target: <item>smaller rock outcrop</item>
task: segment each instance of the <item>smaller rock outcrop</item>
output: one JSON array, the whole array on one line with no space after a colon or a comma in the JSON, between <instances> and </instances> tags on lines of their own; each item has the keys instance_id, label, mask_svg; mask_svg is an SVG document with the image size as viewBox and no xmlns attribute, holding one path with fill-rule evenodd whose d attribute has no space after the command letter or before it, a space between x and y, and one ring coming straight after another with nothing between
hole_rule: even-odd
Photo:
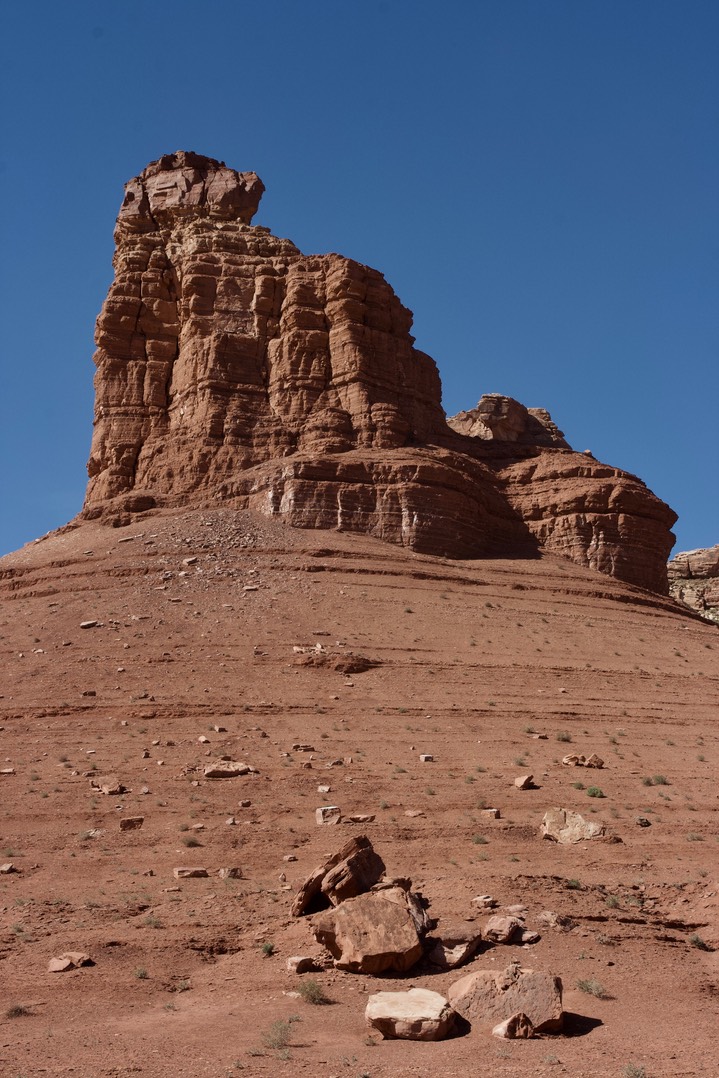
<instances>
[{"instance_id":1,"label":"smaller rock outcrop","mask_svg":"<svg viewBox=\"0 0 719 1078\"><path fill-rule=\"evenodd\" d=\"M704 618L719 625L719 544L713 547L678 553L668 564L668 574L670 595Z\"/></svg>"},{"instance_id":2,"label":"smaller rock outcrop","mask_svg":"<svg viewBox=\"0 0 719 1078\"><path fill-rule=\"evenodd\" d=\"M535 1032L560 1032L563 1024L562 991L562 980L550 972L525 969L515 962L510 964L504 971L482 970L467 974L450 986L448 994L449 1002L459 1014L471 1023L489 1024L508 1019L519 1013L528 1018Z\"/></svg>"},{"instance_id":3,"label":"smaller rock outcrop","mask_svg":"<svg viewBox=\"0 0 719 1078\"><path fill-rule=\"evenodd\" d=\"M445 998L438 993L425 989L414 988L404 992L381 992L370 996L365 1012L365 1018L368 1025L381 1033L382 1037L429 1041L440 1040L447 1036L454 1025L456 1013Z\"/></svg>"},{"instance_id":4,"label":"smaller rock outcrop","mask_svg":"<svg viewBox=\"0 0 719 1078\"><path fill-rule=\"evenodd\" d=\"M513 398L499 394L484 394L475 408L460 412L446 421L457 433L486 440L499 440L503 442L526 445L570 448L563 434L552 420L549 412L542 408L527 408Z\"/></svg>"}]
</instances>

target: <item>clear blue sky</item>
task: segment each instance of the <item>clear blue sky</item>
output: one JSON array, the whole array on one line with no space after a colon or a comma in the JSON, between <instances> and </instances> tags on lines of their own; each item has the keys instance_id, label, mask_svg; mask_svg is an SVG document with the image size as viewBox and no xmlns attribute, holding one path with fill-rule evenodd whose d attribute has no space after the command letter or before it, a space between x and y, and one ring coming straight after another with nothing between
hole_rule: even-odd
<instances>
[{"instance_id":1,"label":"clear blue sky","mask_svg":"<svg viewBox=\"0 0 719 1078\"><path fill-rule=\"evenodd\" d=\"M2 7L0 151L2 390L0 397L0 554L68 521L81 507L91 433L93 324L111 278L112 230L124 182L164 152L190 148L260 174L267 188L256 222L294 240L306 253L337 251L380 269L415 315L416 343L440 365L447 413L472 406L484 391L510 394L529 406L545 406L576 448L639 475L680 514L677 550L719 543L719 64L718 0L341 0L122 0L23 0Z\"/></svg>"}]
</instances>

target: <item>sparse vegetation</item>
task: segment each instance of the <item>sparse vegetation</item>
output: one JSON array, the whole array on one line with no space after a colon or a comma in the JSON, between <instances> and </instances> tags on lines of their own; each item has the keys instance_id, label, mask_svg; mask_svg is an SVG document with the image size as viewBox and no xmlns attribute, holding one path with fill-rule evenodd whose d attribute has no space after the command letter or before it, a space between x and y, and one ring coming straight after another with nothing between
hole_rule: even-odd
<instances>
[{"instance_id":1,"label":"sparse vegetation","mask_svg":"<svg viewBox=\"0 0 719 1078\"><path fill-rule=\"evenodd\" d=\"M604 792L599 787L595 786L591 786L587 788L587 796L594 798L604 798L605 796Z\"/></svg>"},{"instance_id":2,"label":"sparse vegetation","mask_svg":"<svg viewBox=\"0 0 719 1078\"><path fill-rule=\"evenodd\" d=\"M5 1017L9 1019L31 1016L32 1012L28 1007L20 1004L14 1004L5 1011Z\"/></svg>"},{"instance_id":3,"label":"sparse vegetation","mask_svg":"<svg viewBox=\"0 0 719 1078\"><path fill-rule=\"evenodd\" d=\"M278 1050L286 1048L289 1044L292 1027L290 1021L276 1020L270 1026L268 1030L262 1033L262 1041L267 1048Z\"/></svg>"},{"instance_id":4,"label":"sparse vegetation","mask_svg":"<svg viewBox=\"0 0 719 1078\"><path fill-rule=\"evenodd\" d=\"M647 1078L647 1076L645 1068L629 1062L624 1068L622 1072L623 1078Z\"/></svg>"},{"instance_id":5,"label":"sparse vegetation","mask_svg":"<svg viewBox=\"0 0 719 1078\"><path fill-rule=\"evenodd\" d=\"M182 839L184 845L189 848L194 848L201 847L202 843L194 836L187 836Z\"/></svg>"},{"instance_id":6,"label":"sparse vegetation","mask_svg":"<svg viewBox=\"0 0 719 1078\"><path fill-rule=\"evenodd\" d=\"M274 943L270 942L263 943L261 948L262 954L266 957L272 956L275 952L275 947Z\"/></svg>"},{"instance_id":7,"label":"sparse vegetation","mask_svg":"<svg viewBox=\"0 0 719 1078\"><path fill-rule=\"evenodd\" d=\"M134 975L136 979L143 980L148 979L149 975L147 969L143 967L140 967L135 970Z\"/></svg>"},{"instance_id":8,"label":"sparse vegetation","mask_svg":"<svg viewBox=\"0 0 719 1078\"><path fill-rule=\"evenodd\" d=\"M570 743L572 740L571 734L566 731L558 731L556 735L556 741L563 743Z\"/></svg>"},{"instance_id":9,"label":"sparse vegetation","mask_svg":"<svg viewBox=\"0 0 719 1078\"><path fill-rule=\"evenodd\" d=\"M579 979L576 985L580 990L597 998L604 999L608 999L608 993L602 984L595 978Z\"/></svg>"},{"instance_id":10,"label":"sparse vegetation","mask_svg":"<svg viewBox=\"0 0 719 1078\"><path fill-rule=\"evenodd\" d=\"M582 890L582 885L580 881L575 878L571 878L566 881L566 885L567 889L576 890Z\"/></svg>"},{"instance_id":11,"label":"sparse vegetation","mask_svg":"<svg viewBox=\"0 0 719 1078\"><path fill-rule=\"evenodd\" d=\"M324 1005L330 1003L331 1001L320 984L314 979L300 980L297 990L303 1001L315 1005Z\"/></svg>"},{"instance_id":12,"label":"sparse vegetation","mask_svg":"<svg viewBox=\"0 0 719 1078\"><path fill-rule=\"evenodd\" d=\"M709 945L703 938L696 933L692 933L688 938L691 945L697 949L702 951L711 952L714 948Z\"/></svg>"}]
</instances>

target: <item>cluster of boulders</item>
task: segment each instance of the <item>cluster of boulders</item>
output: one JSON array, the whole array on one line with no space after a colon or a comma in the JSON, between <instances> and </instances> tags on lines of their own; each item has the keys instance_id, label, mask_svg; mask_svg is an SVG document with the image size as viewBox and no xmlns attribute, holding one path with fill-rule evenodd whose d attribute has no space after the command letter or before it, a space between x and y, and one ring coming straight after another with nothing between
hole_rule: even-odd
<instances>
[{"instance_id":1,"label":"cluster of boulders","mask_svg":"<svg viewBox=\"0 0 719 1078\"><path fill-rule=\"evenodd\" d=\"M522 907L511 907L508 917L492 913L483 929L471 922L439 928L428 912L429 901L405 878L387 878L384 862L366 836L356 836L310 874L297 892L292 907L293 916L312 915L312 930L317 942L325 948L326 957L317 959L297 955L288 960L288 969L298 973L330 964L345 972L374 975L392 972L403 975L423 960L440 969L452 970L472 959L484 947L505 943L533 943L541 937L526 928ZM514 1038L562 1030L562 981L552 973L524 968L514 961L504 971L482 970L468 973L450 986L447 999L439 993L414 987L404 992L380 992L370 996L365 1013L367 1024L385 1037L437 1040L449 1035L462 1022L490 1026L497 1037ZM490 912L497 903L488 895L476 900L480 908Z\"/></svg>"}]
</instances>

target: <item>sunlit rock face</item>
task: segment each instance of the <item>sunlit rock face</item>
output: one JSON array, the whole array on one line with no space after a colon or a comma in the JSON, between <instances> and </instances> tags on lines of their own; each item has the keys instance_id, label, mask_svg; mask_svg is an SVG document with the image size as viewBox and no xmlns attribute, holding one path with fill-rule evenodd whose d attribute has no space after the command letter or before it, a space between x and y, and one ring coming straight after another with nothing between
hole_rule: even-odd
<instances>
[{"instance_id":1,"label":"sunlit rock face","mask_svg":"<svg viewBox=\"0 0 719 1078\"><path fill-rule=\"evenodd\" d=\"M572 451L547 413L493 393L481 399L477 407L447 421L441 405L441 387L435 361L414 347L411 315L379 272L337 254L304 256L294 244L252 224L264 187L258 176L193 153L181 152L160 158L127 184L115 231L114 279L97 322L95 418L84 516L117 523L162 506L227 504L280 516L293 526L360 531L428 553L461 558L497 555L534 556L543 548L649 589L666 591L666 566L675 514L634 477Z\"/></svg>"}]
</instances>

